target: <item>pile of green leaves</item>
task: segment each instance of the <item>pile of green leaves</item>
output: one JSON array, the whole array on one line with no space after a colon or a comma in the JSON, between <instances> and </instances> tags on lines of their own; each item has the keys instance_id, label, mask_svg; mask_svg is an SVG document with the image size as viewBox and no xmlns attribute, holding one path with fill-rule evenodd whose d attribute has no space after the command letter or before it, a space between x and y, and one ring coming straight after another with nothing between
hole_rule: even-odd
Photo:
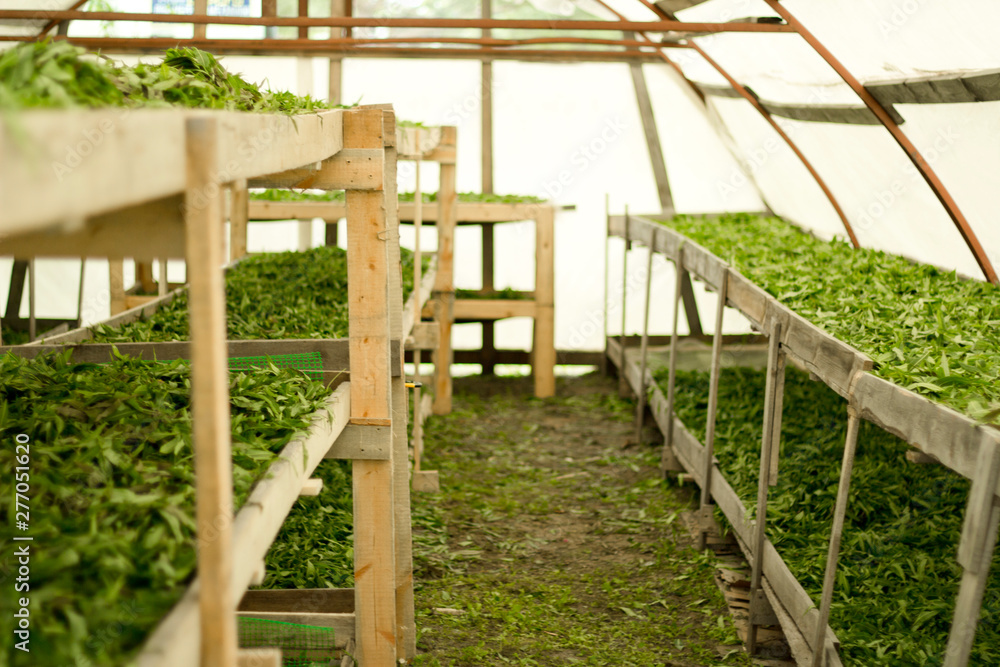
<instances>
[{"instance_id":1,"label":"pile of green leaves","mask_svg":"<svg viewBox=\"0 0 1000 667\"><path fill-rule=\"evenodd\" d=\"M214 55L191 47L168 49L160 64L119 65L102 56L89 53L64 41L41 41L22 44L0 54L0 109L98 107L145 107L172 106L290 114L303 113L329 108L325 102L284 92L265 90L226 70Z\"/></svg>"},{"instance_id":2,"label":"pile of green leaves","mask_svg":"<svg viewBox=\"0 0 1000 667\"><path fill-rule=\"evenodd\" d=\"M269 190L250 192L250 198L257 200L283 202L310 201L320 201L345 202L344 191L309 192L281 189L267 189ZM530 203L545 203L544 199L528 195L509 195L487 194L472 192L462 192L457 194L458 200L464 203L503 203L507 204ZM404 192L398 194L398 201L403 202L415 202L415 192ZM421 200L425 203L435 203L437 199L437 193L423 192Z\"/></svg>"},{"instance_id":3,"label":"pile of green leaves","mask_svg":"<svg viewBox=\"0 0 1000 667\"><path fill-rule=\"evenodd\" d=\"M942 466L909 464L905 459L906 443L864 421L860 430L830 623L841 641L846 665L939 665L944 654L961 573L955 557L970 483ZM791 368L786 377L778 484L769 491L767 535L814 601L820 599L846 429L846 402L828 387ZM715 451L720 469L751 513L755 513L766 372L742 368L723 369L720 383ZM971 664L1000 664L1000 556L994 564ZM709 382L708 372L677 372L676 412L695 436L704 442ZM666 391L667 371L657 371L656 380Z\"/></svg>"},{"instance_id":4,"label":"pile of green leaves","mask_svg":"<svg viewBox=\"0 0 1000 667\"><path fill-rule=\"evenodd\" d=\"M877 375L988 423L1000 423L1000 288L983 282L961 279L955 274L879 251L853 248L843 241L822 241L779 219L739 214L708 220L681 216L665 223L716 254L793 310L837 338L872 357Z\"/></svg>"},{"instance_id":5,"label":"pile of green leaves","mask_svg":"<svg viewBox=\"0 0 1000 667\"><path fill-rule=\"evenodd\" d=\"M228 272L226 282L228 338L232 340L310 338L344 338L348 333L347 266L346 250L330 246L323 246L303 252L268 253L247 258ZM115 328L95 325L93 342L104 343L131 342L156 342L188 340L188 301L186 291L148 317ZM402 249L402 281L405 301L413 287L413 253Z\"/></svg>"},{"instance_id":6,"label":"pile of green leaves","mask_svg":"<svg viewBox=\"0 0 1000 667\"><path fill-rule=\"evenodd\" d=\"M351 462L342 460L325 460L319 464L313 476L322 480L325 485L317 497L301 497L290 512L266 557L266 577L261 588L276 589L317 588L348 588L354 586L353 555L353 504Z\"/></svg>"},{"instance_id":7,"label":"pile of green leaves","mask_svg":"<svg viewBox=\"0 0 1000 667\"><path fill-rule=\"evenodd\" d=\"M194 473L191 434L189 365L185 362L151 363L120 357L105 365L72 363L67 353L26 360L8 354L0 359L0 431L9 443L18 432L30 436L31 609L34 637L30 665L116 665L125 663L183 592L196 570ZM297 372L273 368L230 374L235 502L238 508L264 472L295 433L303 430L330 391ZM13 526L14 446L0 448L0 463L8 473L0 476L3 524ZM0 596L0 628L9 637L15 595Z\"/></svg>"}]
</instances>

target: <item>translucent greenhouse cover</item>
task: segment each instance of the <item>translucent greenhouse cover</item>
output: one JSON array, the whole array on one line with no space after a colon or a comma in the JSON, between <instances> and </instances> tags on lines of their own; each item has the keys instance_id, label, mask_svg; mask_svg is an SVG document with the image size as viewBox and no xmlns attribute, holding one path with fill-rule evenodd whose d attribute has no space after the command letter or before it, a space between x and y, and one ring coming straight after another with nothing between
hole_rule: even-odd
<instances>
[{"instance_id":1,"label":"translucent greenhouse cover","mask_svg":"<svg viewBox=\"0 0 1000 667\"><path fill-rule=\"evenodd\" d=\"M603 267L606 196L612 212L653 213L660 208L628 64L613 63L559 64L495 61L494 66L494 191L538 195L577 209L558 213L556 227L556 340L558 349L598 349L603 341ZM656 62L643 65L677 212L772 211L824 237L844 236L843 225L819 187L778 135L745 100L711 93L729 88L724 79L693 51L674 49L664 51L706 95L704 104L674 69ZM1000 23L1000 1L994 0L786 0L782 3L864 84L901 82L934 77L950 78L1000 71L1000 43L993 34ZM982 274L950 217L883 126L800 121L774 116L828 183L864 246L883 249L982 278ZM1000 101L967 103L894 104L905 133L918 146L956 200L995 266L1000 267L1000 232L994 199L1000 180ZM393 103L400 118L458 126L459 190L480 190L480 65L474 61L413 60L348 58L343 67L343 100ZM837 74L796 34L717 34L696 39L706 52L766 102L796 106L843 106L861 109L863 104ZM327 59L229 57L223 62L233 70L277 88L326 95ZM396 1L356 0L356 15L477 17L479 0ZM496 286L532 289L529 273L515 260L534 239L529 229L511 225L497 228ZM494 17L615 18L593 0L572 2L494 0ZM678 14L683 21L723 21L775 13L760 0L710 0ZM641 331L645 262L642 251L627 262L627 331ZM51 294L51 316L75 310L75 295L64 293L63 284L75 284L79 264L62 278L40 271L39 295ZM295 223L250 226L251 251L295 247ZM456 242L469 259L456 264L456 284L478 287L478 234L462 227ZM107 272L88 265L87 321L107 317ZM496 337L509 347L530 346L530 324L520 319L498 323ZM657 17L637 0L609 0L609 5L630 20L653 20ZM653 264L654 294L671 294L674 269L658 258ZM622 294L621 250L614 245L609 270L612 294ZM669 331L669 308L652 308L650 331ZM151 0L113 0L116 10L145 11ZM455 330L458 348L477 344L478 331ZM99 34L105 27L76 22L70 34ZM413 167L400 164L401 190L412 188ZM715 297L696 291L707 321ZM436 168L424 168L425 189L436 189ZM9 263L0 265L0 294L6 293ZM613 334L620 325L620 312L611 312ZM314 244L323 237L319 223L313 223ZM24 7L26 3L0 0L0 7ZM433 249L433 233L425 232L425 248ZM733 319L727 332L747 326Z\"/></svg>"}]
</instances>

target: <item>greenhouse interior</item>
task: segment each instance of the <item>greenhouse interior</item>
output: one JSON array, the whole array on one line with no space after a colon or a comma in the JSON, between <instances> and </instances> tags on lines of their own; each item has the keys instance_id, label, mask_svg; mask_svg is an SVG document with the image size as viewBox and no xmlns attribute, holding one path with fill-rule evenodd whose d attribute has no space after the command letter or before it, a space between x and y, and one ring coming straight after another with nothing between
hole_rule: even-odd
<instances>
[{"instance_id":1,"label":"greenhouse interior","mask_svg":"<svg viewBox=\"0 0 1000 667\"><path fill-rule=\"evenodd\" d=\"M421 665L852 666L1000 666L1000 228L991 199L1000 181L1000 4L992 0L128 0L0 0L0 482L3 522L0 667L299 667Z\"/></svg>"}]
</instances>

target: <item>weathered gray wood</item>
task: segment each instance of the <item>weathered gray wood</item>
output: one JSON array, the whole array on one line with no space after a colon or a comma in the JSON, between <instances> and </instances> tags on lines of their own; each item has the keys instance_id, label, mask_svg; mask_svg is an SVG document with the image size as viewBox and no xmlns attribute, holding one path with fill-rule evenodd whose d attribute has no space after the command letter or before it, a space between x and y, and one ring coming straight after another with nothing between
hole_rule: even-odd
<instances>
[{"instance_id":1,"label":"weathered gray wood","mask_svg":"<svg viewBox=\"0 0 1000 667\"><path fill-rule=\"evenodd\" d=\"M700 505L703 513L710 510L711 496L711 479L714 466L714 445L718 400L719 383L721 372L722 329L724 312L727 298L728 271L724 275L719 289L713 338L712 356L710 378L709 396L707 409L705 453L702 471ZM706 533L702 530L699 535L698 545L700 551L704 546Z\"/></svg>"},{"instance_id":2,"label":"weathered gray wood","mask_svg":"<svg viewBox=\"0 0 1000 667\"><path fill-rule=\"evenodd\" d=\"M628 275L627 271L628 253L631 246L628 213L627 207L625 213L624 239L622 262L622 288L621 311L621 327L620 331L621 349L621 357L618 364L619 372L619 377L618 390L619 396L624 397L628 395L625 373L626 362L625 351L626 323L626 311L628 291Z\"/></svg>"},{"instance_id":3,"label":"weathered gray wood","mask_svg":"<svg viewBox=\"0 0 1000 667\"><path fill-rule=\"evenodd\" d=\"M864 374L858 380L854 395L861 417L894 434L922 451L938 459L942 464L968 479L974 479L978 469L977 456L983 441L1000 442L1000 434L995 430L979 425L971 418L871 374ZM994 491L1000 494L1000 481Z\"/></svg>"},{"instance_id":4,"label":"weathered gray wood","mask_svg":"<svg viewBox=\"0 0 1000 667\"><path fill-rule=\"evenodd\" d=\"M948 644L944 658L944 667L964 667L968 664L981 610L982 601L989 576L990 567L1000 525L1000 507L993 498L991 506L982 513L982 524L986 530L983 548L969 564L973 566L964 569L955 608Z\"/></svg>"},{"instance_id":5,"label":"weathered gray wood","mask_svg":"<svg viewBox=\"0 0 1000 667\"><path fill-rule=\"evenodd\" d=\"M4 321L20 320L20 309L28 267L28 261L21 259L15 259L12 265L10 283L8 292L7 305L5 312Z\"/></svg>"},{"instance_id":6,"label":"weathered gray wood","mask_svg":"<svg viewBox=\"0 0 1000 667\"><path fill-rule=\"evenodd\" d=\"M980 444L977 460L976 472L969 495L958 551L958 561L966 571L977 575L983 562L982 554L985 549L992 554L992 544L987 544L998 478L1000 478L1000 447L995 442L984 439Z\"/></svg>"},{"instance_id":7,"label":"weathered gray wood","mask_svg":"<svg viewBox=\"0 0 1000 667\"><path fill-rule=\"evenodd\" d=\"M834 587L840 547L848 500L857 442L860 419L853 407L848 407L848 426L829 544L819 611L819 617L812 646L816 647L824 645L825 626L828 622ZM813 667L824 667L825 651L814 651L812 663Z\"/></svg>"},{"instance_id":8,"label":"weathered gray wood","mask_svg":"<svg viewBox=\"0 0 1000 667\"><path fill-rule=\"evenodd\" d=\"M640 369L638 384L635 388L638 399L636 407L634 441L641 444L642 429L645 419L647 397L646 382L649 319L652 279L653 249L649 246L647 258L643 327L640 358Z\"/></svg>"},{"instance_id":9,"label":"weathered gray wood","mask_svg":"<svg viewBox=\"0 0 1000 667\"><path fill-rule=\"evenodd\" d=\"M691 279L689 273L685 273L682 278L681 294L687 322L688 322L690 335L700 336L704 334Z\"/></svg>"},{"instance_id":10,"label":"weathered gray wood","mask_svg":"<svg viewBox=\"0 0 1000 667\"><path fill-rule=\"evenodd\" d=\"M753 616L754 598L759 590L762 573L769 485L774 433L774 409L776 401L777 378L781 370L781 355L780 344L783 324L776 322L771 329L768 354L768 368L766 380L765 397L758 490L752 550L751 599L751 617ZM754 654L756 647L756 625L751 622L747 642L747 650L750 655Z\"/></svg>"},{"instance_id":11,"label":"weathered gray wood","mask_svg":"<svg viewBox=\"0 0 1000 667\"><path fill-rule=\"evenodd\" d=\"M767 309L765 319L765 328L769 328L780 321L782 328L782 344L786 352L796 358L801 364L821 378L826 384L843 397L847 397L852 382L857 372L870 370L874 364L871 359L854 348L834 338L774 299L767 301Z\"/></svg>"},{"instance_id":12,"label":"weathered gray wood","mask_svg":"<svg viewBox=\"0 0 1000 667\"><path fill-rule=\"evenodd\" d=\"M679 308L681 300L681 289L682 281L681 274L686 271L685 262L685 247L681 246L678 250L675 260L675 288L673 297L672 322L672 333L669 357L667 405L668 416L672 417L674 413L676 370L678 344ZM671 452L673 443L673 429L669 428L665 435L663 450L664 457L668 457Z\"/></svg>"},{"instance_id":13,"label":"weathered gray wood","mask_svg":"<svg viewBox=\"0 0 1000 667\"><path fill-rule=\"evenodd\" d=\"M782 353L778 357L778 366L775 377L775 383L774 400L772 412L771 445L770 463L768 474L768 482L769 486L777 485L780 453L781 426L782 424L784 390L786 371L786 355Z\"/></svg>"},{"instance_id":14,"label":"weathered gray wood","mask_svg":"<svg viewBox=\"0 0 1000 667\"><path fill-rule=\"evenodd\" d=\"M728 304L740 311L759 329L763 327L767 312L768 303L774 299L769 294L734 269L730 268L728 277L729 284L727 294Z\"/></svg>"},{"instance_id":15,"label":"weathered gray wood","mask_svg":"<svg viewBox=\"0 0 1000 667\"><path fill-rule=\"evenodd\" d=\"M667 212L672 212L674 208L667 172L660 139L646 82L641 63L634 62L629 64L630 73L636 96L637 105L646 141L647 149L662 211ZM626 33L626 38L634 38L634 33Z\"/></svg>"}]
</instances>

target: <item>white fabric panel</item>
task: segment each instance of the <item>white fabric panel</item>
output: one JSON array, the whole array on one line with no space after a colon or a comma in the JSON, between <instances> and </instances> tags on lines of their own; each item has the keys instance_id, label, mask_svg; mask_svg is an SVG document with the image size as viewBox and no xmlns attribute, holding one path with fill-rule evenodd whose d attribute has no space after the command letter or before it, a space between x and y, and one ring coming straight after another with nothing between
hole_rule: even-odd
<instances>
[{"instance_id":1,"label":"white fabric panel","mask_svg":"<svg viewBox=\"0 0 1000 667\"><path fill-rule=\"evenodd\" d=\"M740 166L721 140L705 113L701 102L673 69L662 65L644 65L644 69L667 167L668 175L676 211L683 213L701 213L731 211L752 211L763 210L764 204L752 181L744 179L735 183L720 196L719 182L728 182L734 173L740 171Z\"/></svg>"},{"instance_id":2,"label":"white fabric panel","mask_svg":"<svg viewBox=\"0 0 1000 667\"><path fill-rule=\"evenodd\" d=\"M844 209L862 245L900 254L982 278L974 259L950 218L905 154L882 127L799 122L778 120L820 173ZM996 181L999 156L996 122L988 109L974 110L994 104L922 105L906 126L912 139L948 186L994 258L998 249L996 225L991 223L990 183ZM841 223L819 188L787 147L749 105L738 100L717 99L713 102L745 157L747 171L752 174L773 211L825 237L846 236ZM966 122L958 122L957 106L967 113Z\"/></svg>"}]
</instances>

